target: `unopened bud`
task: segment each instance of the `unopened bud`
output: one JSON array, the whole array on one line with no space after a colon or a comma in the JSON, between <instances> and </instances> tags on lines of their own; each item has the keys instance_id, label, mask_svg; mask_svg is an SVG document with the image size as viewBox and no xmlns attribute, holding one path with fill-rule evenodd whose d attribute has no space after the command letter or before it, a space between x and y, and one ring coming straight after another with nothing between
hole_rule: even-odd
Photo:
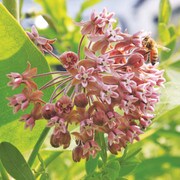
<instances>
[{"instance_id":1,"label":"unopened bud","mask_svg":"<svg viewBox=\"0 0 180 180\"><path fill-rule=\"evenodd\" d=\"M60 138L52 134L51 136L50 143L53 147L57 148L60 147L60 140L59 142Z\"/></svg>"},{"instance_id":2,"label":"unopened bud","mask_svg":"<svg viewBox=\"0 0 180 180\"><path fill-rule=\"evenodd\" d=\"M85 94L86 93L81 93L79 94L78 94L75 96L74 103L77 107L84 108L87 106L88 102L88 100Z\"/></svg>"},{"instance_id":3,"label":"unopened bud","mask_svg":"<svg viewBox=\"0 0 180 180\"><path fill-rule=\"evenodd\" d=\"M121 149L121 146L118 144L112 144L111 147L108 143L108 148L111 153L117 155L118 151L122 150Z\"/></svg>"},{"instance_id":4,"label":"unopened bud","mask_svg":"<svg viewBox=\"0 0 180 180\"><path fill-rule=\"evenodd\" d=\"M81 158L83 158L83 150L82 146L78 146L74 148L72 152L72 157L74 162L80 162Z\"/></svg>"},{"instance_id":5,"label":"unopened bud","mask_svg":"<svg viewBox=\"0 0 180 180\"><path fill-rule=\"evenodd\" d=\"M49 119L56 115L55 108L54 104L50 103L47 103L44 107L43 105L42 111L42 115L45 119Z\"/></svg>"},{"instance_id":6,"label":"unopened bud","mask_svg":"<svg viewBox=\"0 0 180 180\"><path fill-rule=\"evenodd\" d=\"M103 125L105 121L107 118L106 113L105 115L104 111L99 111L95 112L95 113L93 117L93 120L94 124L99 125Z\"/></svg>"}]
</instances>

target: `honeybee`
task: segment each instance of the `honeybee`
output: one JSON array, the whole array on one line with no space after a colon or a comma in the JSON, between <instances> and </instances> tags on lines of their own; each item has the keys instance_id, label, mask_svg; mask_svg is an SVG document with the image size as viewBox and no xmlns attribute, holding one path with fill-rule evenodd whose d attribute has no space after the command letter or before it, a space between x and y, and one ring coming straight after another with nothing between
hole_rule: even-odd
<instances>
[{"instance_id":1,"label":"honeybee","mask_svg":"<svg viewBox=\"0 0 180 180\"><path fill-rule=\"evenodd\" d=\"M155 65L158 60L158 48L160 48L165 51L169 51L170 49L163 46L157 44L151 37L147 36L142 40L142 44L143 48L145 48L146 49L148 54L149 54L149 58L148 58L152 65Z\"/></svg>"}]
</instances>

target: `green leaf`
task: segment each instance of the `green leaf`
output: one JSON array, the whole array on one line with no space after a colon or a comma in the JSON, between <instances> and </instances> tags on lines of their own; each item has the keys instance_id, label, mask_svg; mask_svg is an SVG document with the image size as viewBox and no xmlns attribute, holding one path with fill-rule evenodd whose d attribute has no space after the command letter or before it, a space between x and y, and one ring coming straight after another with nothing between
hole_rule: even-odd
<instances>
[{"instance_id":1,"label":"green leaf","mask_svg":"<svg viewBox=\"0 0 180 180\"><path fill-rule=\"evenodd\" d=\"M100 2L102 1L100 0L92 0L94 1L90 0L85 0L82 4L80 9L76 16L75 20L79 22L81 20L83 12L87 9L91 7Z\"/></svg>"},{"instance_id":2,"label":"green leaf","mask_svg":"<svg viewBox=\"0 0 180 180\"><path fill-rule=\"evenodd\" d=\"M171 110L179 106L180 104L180 83L172 82L169 82L165 83L165 88L161 89L161 99L159 103L158 103L156 107L156 111L157 113L156 118L158 118L162 115L169 111L170 110Z\"/></svg>"},{"instance_id":3,"label":"green leaf","mask_svg":"<svg viewBox=\"0 0 180 180\"><path fill-rule=\"evenodd\" d=\"M163 41L168 43L165 43L165 47L169 48L171 50L169 51L163 51L162 49L161 56L161 60L163 61L169 59L172 54L173 53L176 46L176 41L177 39L175 26L173 25L171 25L168 29L169 34L170 36L170 40L168 40L168 37L167 40L168 41L164 40L166 41ZM164 36L165 38L166 38L166 36Z\"/></svg>"},{"instance_id":4,"label":"green leaf","mask_svg":"<svg viewBox=\"0 0 180 180\"><path fill-rule=\"evenodd\" d=\"M111 160L113 161L109 161L103 170L103 174L108 177L112 180L113 180L117 179L119 175L120 165L118 161L119 160Z\"/></svg>"},{"instance_id":5,"label":"green leaf","mask_svg":"<svg viewBox=\"0 0 180 180\"><path fill-rule=\"evenodd\" d=\"M127 175L131 173L140 163L140 161L134 157L133 158L126 160L120 161L120 167L119 176L121 176L122 177Z\"/></svg>"},{"instance_id":6,"label":"green leaf","mask_svg":"<svg viewBox=\"0 0 180 180\"><path fill-rule=\"evenodd\" d=\"M87 175L92 174L95 170L98 164L99 155L97 155L96 158L92 158L91 155L88 161L86 161L85 166L86 171Z\"/></svg>"},{"instance_id":7,"label":"green leaf","mask_svg":"<svg viewBox=\"0 0 180 180\"><path fill-rule=\"evenodd\" d=\"M128 146L128 150L126 155L124 159L127 160L132 158L136 156L136 155L143 149L138 146L141 146L137 143L135 144L133 144Z\"/></svg>"},{"instance_id":8,"label":"green leaf","mask_svg":"<svg viewBox=\"0 0 180 180\"><path fill-rule=\"evenodd\" d=\"M158 26L158 31L160 40L164 43L166 43L170 41L170 33L168 28L166 24L164 23L159 23Z\"/></svg>"},{"instance_id":9,"label":"green leaf","mask_svg":"<svg viewBox=\"0 0 180 180\"><path fill-rule=\"evenodd\" d=\"M16 147L11 144L7 142L2 142L0 145L0 158L2 162L3 165L9 174L13 177L18 180L23 180L21 179L28 180L35 180L35 179L31 170L26 162L24 158L20 152Z\"/></svg>"},{"instance_id":10,"label":"green leaf","mask_svg":"<svg viewBox=\"0 0 180 180\"><path fill-rule=\"evenodd\" d=\"M144 180L149 179L156 179L158 175L159 176L160 176L166 173L169 174L169 170L171 169L178 168L179 170L180 164L180 157L176 156L177 157L165 155L156 158L144 159L140 165L136 168L135 179L140 179Z\"/></svg>"},{"instance_id":11,"label":"green leaf","mask_svg":"<svg viewBox=\"0 0 180 180\"><path fill-rule=\"evenodd\" d=\"M1 116L0 127L0 141L7 141L16 144L17 148L21 150L26 150L32 148L41 132L41 129L43 129L45 122L38 121L37 125L31 133L29 130L25 131L23 127L23 123L17 122L22 112L15 114L12 113L12 108L7 106L8 102L6 97L11 97L12 95L21 93L21 89L12 90L12 88L7 86L9 80L5 75L13 72L17 72L22 73L26 69L28 60L31 63L32 67L38 67L38 73L48 72L49 68L47 63L44 57L38 49L34 45L29 39L24 31L21 27L16 21L9 13L1 3L0 6L0 39L1 37L0 46L0 65L1 69L0 73L1 81L0 91L1 97L0 106L1 104L0 112ZM36 81L39 86L41 86L51 79L51 77L41 77ZM44 92L44 99L46 102L49 98L53 90L54 89L50 88ZM30 113L27 111L22 114Z\"/></svg>"},{"instance_id":12,"label":"green leaf","mask_svg":"<svg viewBox=\"0 0 180 180\"><path fill-rule=\"evenodd\" d=\"M159 10L159 14L158 19L159 23L163 23L168 24L172 11L171 6L169 0L161 0L160 3Z\"/></svg>"}]
</instances>

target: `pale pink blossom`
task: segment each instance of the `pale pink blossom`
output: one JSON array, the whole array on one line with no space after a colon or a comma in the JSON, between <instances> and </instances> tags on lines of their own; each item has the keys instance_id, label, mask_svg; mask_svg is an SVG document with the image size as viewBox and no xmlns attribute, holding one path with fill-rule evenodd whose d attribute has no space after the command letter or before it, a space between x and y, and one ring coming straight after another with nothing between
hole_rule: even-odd
<instances>
[{"instance_id":1,"label":"pale pink blossom","mask_svg":"<svg viewBox=\"0 0 180 180\"><path fill-rule=\"evenodd\" d=\"M83 87L87 87L89 82L96 82L96 78L92 75L94 71L94 68L90 68L86 70L84 67L85 66L80 66L78 73L75 77L76 79L80 80Z\"/></svg>"}]
</instances>

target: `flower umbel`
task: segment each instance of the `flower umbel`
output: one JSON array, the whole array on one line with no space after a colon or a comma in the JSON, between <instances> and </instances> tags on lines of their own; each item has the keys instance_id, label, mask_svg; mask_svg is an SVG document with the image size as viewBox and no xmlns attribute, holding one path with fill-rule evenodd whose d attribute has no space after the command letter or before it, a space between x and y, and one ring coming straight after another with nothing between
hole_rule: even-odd
<instances>
[{"instance_id":1,"label":"flower umbel","mask_svg":"<svg viewBox=\"0 0 180 180\"><path fill-rule=\"evenodd\" d=\"M77 23L76 24L81 27L82 38L79 44L78 52L67 51L62 53L60 56L53 54L51 45L55 42L55 39L51 40L40 37L36 28L33 25L31 32L27 32L28 36L38 47L43 52L49 53L60 61L65 69L65 71L59 71L40 74L37 74L37 68L32 68L29 62L27 68L23 73L13 72L7 75L10 80L8 85L15 89L21 87L24 89L20 93L7 98L9 101L9 106L13 108L13 112L16 113L21 110L25 111L29 106L33 108L30 113L26 114L21 117L21 121L25 122L25 128L33 129L37 120L44 118L47 122L47 126L53 128L50 142L52 146L57 148L61 146L65 149L68 148L74 136L76 140L76 146L72 152L72 157L75 162L79 162L82 159L91 157L95 158L98 152L103 148L101 143L98 142L97 136L101 133L107 137L107 148L112 154L116 154L129 143L133 143L134 140L140 141L140 136L151 123L154 116L155 106L159 99L160 94L158 88L166 81L163 77L163 70L158 70L156 65L154 66L148 62L149 56L149 51L144 44L145 38L149 37L149 33L141 31L131 35L126 32L122 32L118 27L113 28L115 20L113 18L114 13L109 12L104 8L102 12L98 13L93 11L88 21ZM40 87L35 83L34 79L52 74L56 74L54 78ZM43 90L55 85L56 87L50 96L48 102L43 101ZM84 47L84 54L80 51L85 35L90 43ZM71 124L76 125L78 130L71 133L69 126Z\"/></svg>"}]
</instances>

